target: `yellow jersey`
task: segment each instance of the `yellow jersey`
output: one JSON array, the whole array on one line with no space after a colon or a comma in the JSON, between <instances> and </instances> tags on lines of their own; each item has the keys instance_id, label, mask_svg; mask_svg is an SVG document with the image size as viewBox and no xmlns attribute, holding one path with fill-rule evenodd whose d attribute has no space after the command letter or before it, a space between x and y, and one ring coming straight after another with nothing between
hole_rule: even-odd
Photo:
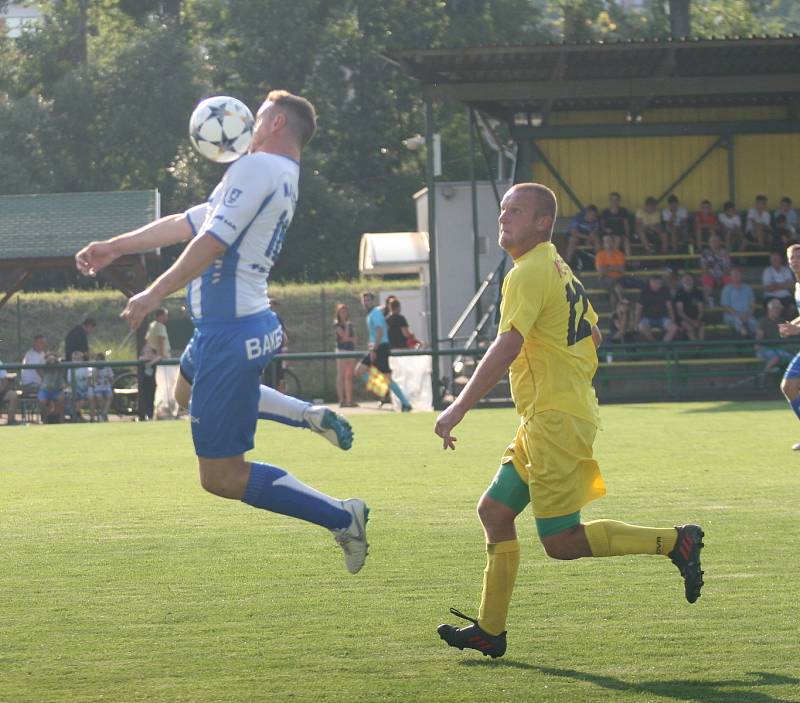
<instances>
[{"instance_id":1,"label":"yellow jersey","mask_svg":"<svg viewBox=\"0 0 800 703\"><path fill-rule=\"evenodd\" d=\"M535 414L547 410L558 410L599 425L598 405L592 381L597 368L597 356L591 332L598 319L582 285L551 242L543 242L517 259L503 281L499 335L513 328L524 337L523 347L509 369L512 398L524 423Z\"/></svg>"}]
</instances>

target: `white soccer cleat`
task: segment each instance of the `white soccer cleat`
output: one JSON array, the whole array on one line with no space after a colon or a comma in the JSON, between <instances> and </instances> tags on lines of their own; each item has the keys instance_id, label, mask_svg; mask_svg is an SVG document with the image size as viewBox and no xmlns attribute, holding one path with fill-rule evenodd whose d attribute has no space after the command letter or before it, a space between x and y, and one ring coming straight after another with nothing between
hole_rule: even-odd
<instances>
[{"instance_id":1,"label":"white soccer cleat","mask_svg":"<svg viewBox=\"0 0 800 703\"><path fill-rule=\"evenodd\" d=\"M309 429L325 438L335 446L343 450L348 450L352 447L353 439L353 432L350 423L342 416L323 406L317 406L311 405L303 413L303 419L309 424Z\"/></svg>"},{"instance_id":2,"label":"white soccer cleat","mask_svg":"<svg viewBox=\"0 0 800 703\"><path fill-rule=\"evenodd\" d=\"M353 498L342 501L342 507L352 515L352 522L348 527L332 531L337 542L344 552L346 567L351 574L356 574L364 565L368 552L368 544L366 536L366 525L370 511L363 500Z\"/></svg>"}]
</instances>

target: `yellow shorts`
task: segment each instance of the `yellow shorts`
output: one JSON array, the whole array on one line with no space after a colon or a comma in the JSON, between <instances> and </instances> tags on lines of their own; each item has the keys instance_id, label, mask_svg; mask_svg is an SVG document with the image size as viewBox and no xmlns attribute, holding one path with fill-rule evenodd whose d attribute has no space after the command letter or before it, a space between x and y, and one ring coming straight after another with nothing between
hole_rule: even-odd
<instances>
[{"instance_id":1,"label":"yellow shorts","mask_svg":"<svg viewBox=\"0 0 800 703\"><path fill-rule=\"evenodd\" d=\"M593 442L598 428L592 423L560 411L550 410L536 414L518 429L515 440L508 448L502 459L502 463L512 462L520 477L529 487L534 515L539 518L563 516L579 511L586 503L606 495L606 488L597 463L593 458Z\"/></svg>"}]
</instances>

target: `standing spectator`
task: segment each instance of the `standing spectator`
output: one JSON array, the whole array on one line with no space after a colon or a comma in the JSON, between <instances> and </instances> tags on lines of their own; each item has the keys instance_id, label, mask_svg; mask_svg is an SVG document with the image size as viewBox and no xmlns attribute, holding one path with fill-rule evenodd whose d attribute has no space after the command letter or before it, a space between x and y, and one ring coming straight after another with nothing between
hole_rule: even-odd
<instances>
[{"instance_id":1,"label":"standing spectator","mask_svg":"<svg viewBox=\"0 0 800 703\"><path fill-rule=\"evenodd\" d=\"M719 225L724 241L725 246L729 252L738 251L743 245L742 223L741 216L732 201L726 201L723 206L723 210L719 213L718 218Z\"/></svg>"},{"instance_id":2,"label":"standing spectator","mask_svg":"<svg viewBox=\"0 0 800 703\"><path fill-rule=\"evenodd\" d=\"M43 423L52 420L58 423L63 423L65 399L64 394L64 372L58 365L58 356L52 352L48 352L45 357L46 368L42 370L42 379L38 395L40 406L40 413Z\"/></svg>"},{"instance_id":3,"label":"standing spectator","mask_svg":"<svg viewBox=\"0 0 800 703\"><path fill-rule=\"evenodd\" d=\"M37 396L42 378L41 371L37 369L21 369L21 388L24 396ZM44 336L40 334L34 337L32 344L32 348L27 351L22 360L22 364L45 364L45 357L46 341Z\"/></svg>"},{"instance_id":4,"label":"standing spectator","mask_svg":"<svg viewBox=\"0 0 800 703\"><path fill-rule=\"evenodd\" d=\"M768 198L764 195L757 195L755 199L754 207L749 209L747 216L744 245L746 249L765 250L772 239L771 216L767 208Z\"/></svg>"},{"instance_id":5,"label":"standing spectator","mask_svg":"<svg viewBox=\"0 0 800 703\"><path fill-rule=\"evenodd\" d=\"M631 256L630 243L630 228L631 216L628 210L621 206L621 195L617 192L612 192L609 196L609 207L603 210L600 216L600 228L603 234L611 234L617 239L616 243L617 247L623 250L626 256Z\"/></svg>"},{"instance_id":6,"label":"standing spectator","mask_svg":"<svg viewBox=\"0 0 800 703\"><path fill-rule=\"evenodd\" d=\"M410 329L407 320L401 313L401 305L399 300L396 299L390 303L390 314L386 319L388 330L389 347L403 349L415 347L418 343L413 332Z\"/></svg>"},{"instance_id":7,"label":"standing spectator","mask_svg":"<svg viewBox=\"0 0 800 703\"><path fill-rule=\"evenodd\" d=\"M599 284L609 291L612 309L616 303L624 298L624 287L630 287L641 288L641 284L637 279L625 275L625 265L626 259L625 255L618 247L617 237L611 234L604 234L603 239L603 248L598 253L595 260L596 267L599 274Z\"/></svg>"},{"instance_id":8,"label":"standing spectator","mask_svg":"<svg viewBox=\"0 0 800 703\"><path fill-rule=\"evenodd\" d=\"M589 246L593 254L596 253L598 248L598 235L600 225L597 206L590 204L585 209L574 216L570 224L570 235L568 243L566 259L568 263L572 264L578 246Z\"/></svg>"},{"instance_id":9,"label":"standing spectator","mask_svg":"<svg viewBox=\"0 0 800 703\"><path fill-rule=\"evenodd\" d=\"M65 346L64 359L71 360L75 351L79 351L85 353L89 353L88 335L93 333L96 328L96 322L93 318L88 317L79 325L77 325L68 332L65 339Z\"/></svg>"},{"instance_id":10,"label":"standing spectator","mask_svg":"<svg viewBox=\"0 0 800 703\"><path fill-rule=\"evenodd\" d=\"M654 275L649 280L648 285L640 294L636 309L636 321L639 332L649 341L655 341L652 332L653 327L664 331L663 341L668 342L673 340L679 329L676 323L674 309L667 290L663 286L663 281L660 276Z\"/></svg>"},{"instance_id":11,"label":"standing spectator","mask_svg":"<svg viewBox=\"0 0 800 703\"><path fill-rule=\"evenodd\" d=\"M635 220L635 233L639 241L643 246L647 254L652 254L654 251L654 242L657 242L660 246L661 253L666 253L668 244L667 239L667 235L664 230L661 221L661 215L658 211L657 206L657 202L654 197L650 196L645 199L644 206L636 211Z\"/></svg>"},{"instance_id":12,"label":"standing spectator","mask_svg":"<svg viewBox=\"0 0 800 703\"><path fill-rule=\"evenodd\" d=\"M349 317L349 310L346 304L341 303L336 306L335 313L334 327L336 338L336 352L352 352L355 348L355 328ZM355 358L344 358L336 360L337 370L337 394L340 407L358 407L352 400L353 380L353 374L355 363Z\"/></svg>"},{"instance_id":13,"label":"standing spectator","mask_svg":"<svg viewBox=\"0 0 800 703\"><path fill-rule=\"evenodd\" d=\"M701 252L705 243L712 234L718 233L719 224L717 216L713 212L711 203L708 199L701 201L700 210L694 213L694 237L697 252Z\"/></svg>"},{"instance_id":14,"label":"standing spectator","mask_svg":"<svg viewBox=\"0 0 800 703\"><path fill-rule=\"evenodd\" d=\"M675 310L678 322L686 334L689 340L704 340L705 326L703 319L704 309L704 300L702 292L696 286L692 274L686 273L681 277L681 286L675 295L674 300Z\"/></svg>"},{"instance_id":15,"label":"standing spectator","mask_svg":"<svg viewBox=\"0 0 800 703\"><path fill-rule=\"evenodd\" d=\"M703 250L701 258L701 280L708 307L714 307L714 291L730 283L731 261L727 251L722 245L719 235L713 233L709 239L709 245Z\"/></svg>"},{"instance_id":16,"label":"standing spectator","mask_svg":"<svg viewBox=\"0 0 800 703\"><path fill-rule=\"evenodd\" d=\"M11 426L19 424L16 419L17 401L18 403L17 393L14 387L13 381L5 369L0 369L0 405L6 403L8 407L7 412L7 425ZM0 361L1 366L3 361Z\"/></svg>"},{"instance_id":17,"label":"standing spectator","mask_svg":"<svg viewBox=\"0 0 800 703\"><path fill-rule=\"evenodd\" d=\"M390 294L386 297L382 311L384 318L388 318L391 313L391 306L392 302L398 300L395 295Z\"/></svg>"},{"instance_id":18,"label":"standing spectator","mask_svg":"<svg viewBox=\"0 0 800 703\"><path fill-rule=\"evenodd\" d=\"M688 226L689 214L685 207L681 206L677 195L671 194L667 201L667 207L662 210L662 219L664 227L670 247L670 251L678 254L681 247L688 243Z\"/></svg>"},{"instance_id":19,"label":"standing spectator","mask_svg":"<svg viewBox=\"0 0 800 703\"><path fill-rule=\"evenodd\" d=\"M366 291L361 295L363 308L367 313L366 319L369 335L368 353L359 361L355 374L365 386L369 380L369 368L373 366L384 375L389 383L389 390L400 400L402 412L409 412L412 408L404 394L396 382L391 380L391 370L389 363L390 346L388 340L388 329L386 320L380 308L375 305L375 298L373 293Z\"/></svg>"},{"instance_id":20,"label":"standing spectator","mask_svg":"<svg viewBox=\"0 0 800 703\"><path fill-rule=\"evenodd\" d=\"M763 293L764 297L763 302L766 307L771 300L778 300L785 309L787 317L795 317L791 308L794 302L793 295L795 283L794 275L784 262L782 253L776 251L770 254L770 265L764 268L762 275Z\"/></svg>"},{"instance_id":21,"label":"standing spectator","mask_svg":"<svg viewBox=\"0 0 800 703\"><path fill-rule=\"evenodd\" d=\"M177 366L167 365L158 363L160 360L171 358L171 346L166 325L168 321L168 311L164 308L158 308L154 313L154 319L149 325L145 339L146 345L153 350L155 355L152 363L155 369L155 389L153 409L155 419L171 419L177 417L179 408L174 398L173 390L175 386L178 371Z\"/></svg>"},{"instance_id":22,"label":"standing spectator","mask_svg":"<svg viewBox=\"0 0 800 703\"><path fill-rule=\"evenodd\" d=\"M778 209L775 210L773 214L775 221L779 215L784 215L786 224L793 232L796 232L798 225L798 213L792 208L793 203L791 197L783 197L780 202Z\"/></svg>"},{"instance_id":23,"label":"standing spectator","mask_svg":"<svg viewBox=\"0 0 800 703\"><path fill-rule=\"evenodd\" d=\"M107 366L95 367L92 388L92 394L95 410L97 414L98 421L108 422L108 412L113 396L114 373L112 368ZM106 360L105 353L97 353L96 360L102 362Z\"/></svg>"},{"instance_id":24,"label":"standing spectator","mask_svg":"<svg viewBox=\"0 0 800 703\"><path fill-rule=\"evenodd\" d=\"M90 383L92 375L92 371L89 367L69 368L67 375L68 384L71 390L71 405L70 416L72 422L85 422L82 411L90 399ZM68 361L77 362L87 361L87 357L83 352L75 350Z\"/></svg>"},{"instance_id":25,"label":"standing spectator","mask_svg":"<svg viewBox=\"0 0 800 703\"><path fill-rule=\"evenodd\" d=\"M735 268L731 270L731 282L722 289L722 305L724 312L723 319L742 337L747 337L755 334L758 327L758 322L754 315L755 301L752 289L748 284L744 283L741 269Z\"/></svg>"},{"instance_id":26,"label":"standing spectator","mask_svg":"<svg viewBox=\"0 0 800 703\"><path fill-rule=\"evenodd\" d=\"M774 298L767 303L767 314L759 321L759 327L754 335L759 342L765 342L765 344L757 344L755 348L756 354L765 364L763 371L765 373L777 368L780 363L788 364L793 359L793 354L785 347L768 343L780 339L779 324L783 321L784 309L780 301Z\"/></svg>"}]
</instances>

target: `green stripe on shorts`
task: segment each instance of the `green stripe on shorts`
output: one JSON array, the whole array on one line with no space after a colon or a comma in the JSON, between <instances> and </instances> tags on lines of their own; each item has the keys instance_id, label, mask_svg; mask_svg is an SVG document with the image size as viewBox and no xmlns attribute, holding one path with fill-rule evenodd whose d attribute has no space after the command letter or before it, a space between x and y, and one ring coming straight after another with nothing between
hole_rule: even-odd
<instances>
[{"instance_id":1,"label":"green stripe on shorts","mask_svg":"<svg viewBox=\"0 0 800 703\"><path fill-rule=\"evenodd\" d=\"M530 494L528 485L521 478L511 462L501 465L486 493L491 498L508 507L518 514L526 508L530 501Z\"/></svg>"},{"instance_id":2,"label":"green stripe on shorts","mask_svg":"<svg viewBox=\"0 0 800 703\"><path fill-rule=\"evenodd\" d=\"M577 525L580 523L580 511L566 515L547 518L536 518L535 520L538 533L540 538L547 537L557 534Z\"/></svg>"}]
</instances>

